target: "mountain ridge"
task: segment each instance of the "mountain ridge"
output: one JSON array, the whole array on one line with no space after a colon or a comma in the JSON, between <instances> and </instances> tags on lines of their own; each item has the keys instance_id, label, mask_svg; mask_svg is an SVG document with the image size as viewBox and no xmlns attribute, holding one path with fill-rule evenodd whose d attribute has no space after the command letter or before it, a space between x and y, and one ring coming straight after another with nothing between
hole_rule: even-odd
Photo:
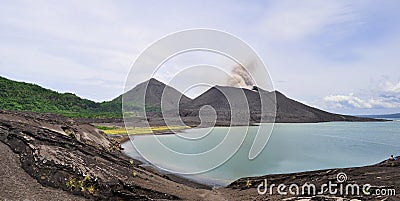
<instances>
[{"instance_id":1,"label":"mountain ridge","mask_svg":"<svg viewBox=\"0 0 400 201\"><path fill-rule=\"evenodd\" d=\"M148 80L138 84L133 88L122 94L118 98L118 100L121 100L123 105L124 109L129 109L133 107L133 109L141 109L146 105L146 111L150 111L157 112L161 111L161 107L166 110L169 110L177 106L180 103L186 103L192 100L188 97L174 88L154 78ZM175 98L179 97L179 103Z\"/></svg>"},{"instance_id":2,"label":"mountain ridge","mask_svg":"<svg viewBox=\"0 0 400 201\"><path fill-rule=\"evenodd\" d=\"M311 107L295 100L289 98L279 91L267 91L257 87L257 90L253 90L242 88L238 88L227 86L216 86L211 88L191 101L181 109L180 108L181 116L192 117L199 115L200 108L206 105L209 105L213 107L217 114L217 119L228 122L231 117L232 110L228 109L232 106L236 110L250 110L249 114L250 122L257 123L267 122L288 123L308 123L317 122L340 121L373 121L369 118L359 117L331 113L317 108ZM241 94L243 94L242 100L234 100ZM234 103L242 103L246 100L247 104L241 106ZM244 112L237 111L238 115ZM235 95L229 95L230 93ZM229 98L223 97L228 96Z\"/></svg>"},{"instance_id":3,"label":"mountain ridge","mask_svg":"<svg viewBox=\"0 0 400 201\"><path fill-rule=\"evenodd\" d=\"M5 110L21 110L45 113L55 113L73 117L97 117L101 118L114 117L122 118L122 101L124 98L124 103L135 109L141 108L145 105L146 109L157 114L161 112L161 95L164 90L166 97L163 97L163 104L167 109L179 107L179 115L182 117L192 117L192 120L197 118L200 110L203 106L208 105L212 106L218 113L222 115L220 119L224 121L229 121L231 109L228 104L234 104L234 109L246 108L243 101L247 101L250 112L250 120L253 122L262 122L263 117L261 116L266 110L268 114L276 112L276 122L314 122L337 121L373 121L374 119L344 115L330 113L316 108L311 107L287 97L279 91L266 91L260 88L255 88L255 90L225 86L214 86L192 100L174 88L153 78L144 82L140 83L130 90L114 99L110 101L97 102L79 97L71 93L61 93L47 89L35 84L14 81L0 76L0 84L1 88L0 93L0 109ZM230 99L228 102L222 93L230 94ZM260 95L265 103L261 106ZM139 100L138 97L144 97L145 100ZM160 118L160 115L155 115L155 118ZM268 108L265 110L261 111L262 108ZM177 97L181 97L177 102ZM275 99L277 104L274 104Z\"/></svg>"}]
</instances>

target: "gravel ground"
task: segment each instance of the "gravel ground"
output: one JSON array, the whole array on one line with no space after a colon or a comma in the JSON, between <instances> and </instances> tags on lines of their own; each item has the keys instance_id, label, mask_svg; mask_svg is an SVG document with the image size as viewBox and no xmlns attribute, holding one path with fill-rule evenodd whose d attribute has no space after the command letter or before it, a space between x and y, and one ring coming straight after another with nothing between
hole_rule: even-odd
<instances>
[{"instance_id":1,"label":"gravel ground","mask_svg":"<svg viewBox=\"0 0 400 201\"><path fill-rule=\"evenodd\" d=\"M79 197L66 192L62 190L56 189L49 187L44 187L29 175L21 168L21 164L19 160L19 156L13 152L8 146L1 142L0 143L0 176L0 200L86 200L82 197Z\"/></svg>"}]
</instances>

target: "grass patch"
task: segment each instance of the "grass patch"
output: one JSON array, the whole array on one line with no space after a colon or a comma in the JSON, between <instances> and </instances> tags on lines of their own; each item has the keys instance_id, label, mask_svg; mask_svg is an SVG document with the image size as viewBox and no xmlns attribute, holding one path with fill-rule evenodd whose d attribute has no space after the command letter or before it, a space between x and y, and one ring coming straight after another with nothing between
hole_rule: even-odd
<instances>
[{"instance_id":1,"label":"grass patch","mask_svg":"<svg viewBox=\"0 0 400 201\"><path fill-rule=\"evenodd\" d=\"M119 129L119 127L105 126L95 126L96 128L102 130L102 131L111 130Z\"/></svg>"},{"instance_id":2,"label":"grass patch","mask_svg":"<svg viewBox=\"0 0 400 201\"><path fill-rule=\"evenodd\" d=\"M123 127L119 127L97 126L95 127L103 131L104 133L112 135L114 134L118 135L135 134L148 134L154 132L160 131L160 132L164 131L173 130L181 130L186 129L191 127L185 126L167 126L147 127L129 127L126 129Z\"/></svg>"}]
</instances>

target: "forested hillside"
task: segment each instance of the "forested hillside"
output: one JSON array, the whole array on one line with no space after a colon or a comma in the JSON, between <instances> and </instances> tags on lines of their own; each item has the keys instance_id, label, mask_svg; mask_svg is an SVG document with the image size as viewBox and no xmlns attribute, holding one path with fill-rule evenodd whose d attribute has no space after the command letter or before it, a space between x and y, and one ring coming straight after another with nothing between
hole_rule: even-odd
<instances>
[{"instance_id":1,"label":"forested hillside","mask_svg":"<svg viewBox=\"0 0 400 201\"><path fill-rule=\"evenodd\" d=\"M47 113L47 112L61 114L72 117L89 117L94 118L99 117L121 117L121 101L112 101L99 103L86 99L81 98L71 93L59 93L39 86L35 84L13 81L0 76L0 110L20 110Z\"/></svg>"}]
</instances>

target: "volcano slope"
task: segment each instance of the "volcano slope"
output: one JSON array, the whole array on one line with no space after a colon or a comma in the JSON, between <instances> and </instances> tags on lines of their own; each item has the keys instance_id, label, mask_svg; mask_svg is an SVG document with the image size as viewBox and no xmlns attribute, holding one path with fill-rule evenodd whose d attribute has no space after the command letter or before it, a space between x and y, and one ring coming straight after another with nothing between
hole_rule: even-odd
<instances>
[{"instance_id":1,"label":"volcano slope","mask_svg":"<svg viewBox=\"0 0 400 201\"><path fill-rule=\"evenodd\" d=\"M277 122L278 123L311 123L337 121L383 121L383 120L330 113L316 108L311 107L294 100L287 97L279 91L266 91L260 88L256 90L251 90L243 88L238 88L226 86L214 86L199 96L185 104L182 104L180 108L180 116L189 124L193 124L201 121L199 117L200 112L204 106L208 106L212 107L216 115L216 125L247 125L253 123Z\"/></svg>"}]
</instances>

